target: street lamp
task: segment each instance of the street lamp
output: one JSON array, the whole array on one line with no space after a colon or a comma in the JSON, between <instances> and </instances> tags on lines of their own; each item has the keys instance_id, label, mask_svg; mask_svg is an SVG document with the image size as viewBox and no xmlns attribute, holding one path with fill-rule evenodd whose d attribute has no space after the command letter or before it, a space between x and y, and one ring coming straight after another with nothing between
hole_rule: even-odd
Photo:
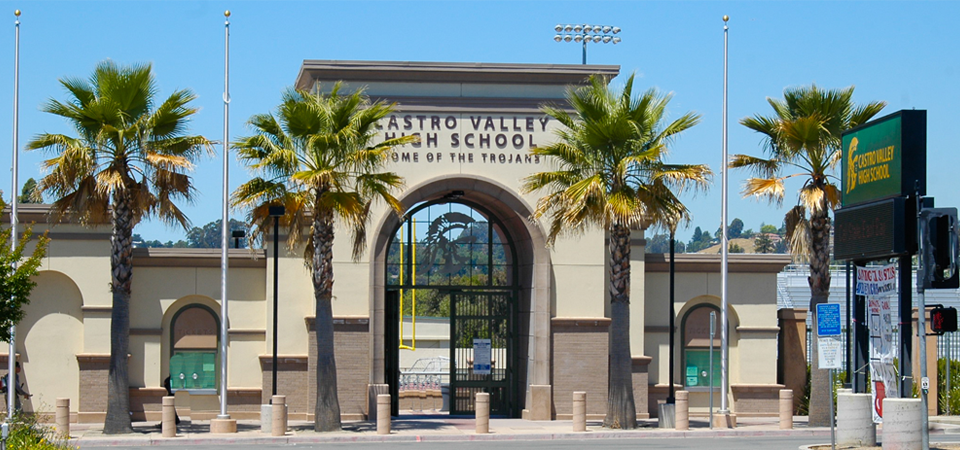
<instances>
[{"instance_id":1,"label":"street lamp","mask_svg":"<svg viewBox=\"0 0 960 450\"><path fill-rule=\"evenodd\" d=\"M615 35L622 31L619 27L604 25L583 25L577 24L573 25L567 24L565 25L557 24L554 28L557 33L554 37L555 42L567 42L574 41L578 43L582 43L582 64L586 65L587 57L587 43L591 42L596 43L611 43L616 44L621 42L621 38Z\"/></svg>"},{"instance_id":2,"label":"street lamp","mask_svg":"<svg viewBox=\"0 0 960 450\"><path fill-rule=\"evenodd\" d=\"M274 261L273 284L273 344L272 367L272 395L277 396L277 368L278 360L277 356L278 346L278 334L277 330L278 326L278 316L277 312L278 306L278 255L279 220L285 213L285 206L269 206L269 215L274 218L274 243L273 247L274 253L273 257Z\"/></svg>"},{"instance_id":3,"label":"street lamp","mask_svg":"<svg viewBox=\"0 0 960 450\"><path fill-rule=\"evenodd\" d=\"M244 238L246 234L244 230L233 230L232 233L232 237L234 240L235 244L235 248L239 249L240 247L240 240Z\"/></svg>"}]
</instances>

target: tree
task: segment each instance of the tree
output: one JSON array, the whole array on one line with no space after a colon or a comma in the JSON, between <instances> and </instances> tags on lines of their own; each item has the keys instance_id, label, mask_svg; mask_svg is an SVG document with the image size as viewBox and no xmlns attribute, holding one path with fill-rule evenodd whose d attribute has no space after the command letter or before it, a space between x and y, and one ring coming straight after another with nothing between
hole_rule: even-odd
<instances>
[{"instance_id":1,"label":"tree","mask_svg":"<svg viewBox=\"0 0 960 450\"><path fill-rule=\"evenodd\" d=\"M731 222L728 228L728 238L740 238L743 232L744 224L742 220L738 218L734 218Z\"/></svg>"},{"instance_id":2,"label":"tree","mask_svg":"<svg viewBox=\"0 0 960 450\"><path fill-rule=\"evenodd\" d=\"M772 241L769 236L765 233L761 233L757 235L754 241L754 253L771 253L775 252L775 247Z\"/></svg>"},{"instance_id":3,"label":"tree","mask_svg":"<svg viewBox=\"0 0 960 450\"><path fill-rule=\"evenodd\" d=\"M686 246L685 250L689 253L696 253L708 247L712 244L712 237L708 231L701 231L701 227L696 227L693 233L690 241Z\"/></svg>"},{"instance_id":4,"label":"tree","mask_svg":"<svg viewBox=\"0 0 960 450\"><path fill-rule=\"evenodd\" d=\"M761 233L774 234L778 234L779 232L778 228L774 225L762 224L761 227Z\"/></svg>"},{"instance_id":5,"label":"tree","mask_svg":"<svg viewBox=\"0 0 960 450\"><path fill-rule=\"evenodd\" d=\"M27 229L19 239L15 249L11 247L11 227L0 231L0 340L10 343L11 337L9 331L11 326L15 325L23 319L24 315L23 307L30 302L30 294L36 283L32 278L37 274L48 247L49 239L45 234L38 237L32 255L24 259L25 249L33 237L31 229ZM6 208L6 204L0 198L0 209Z\"/></svg>"},{"instance_id":6,"label":"tree","mask_svg":"<svg viewBox=\"0 0 960 450\"><path fill-rule=\"evenodd\" d=\"M315 322L317 346L317 398L314 424L316 431L339 431L341 427L333 342L334 337L332 311L333 273L332 256L335 221L339 221L353 232L353 256L358 259L365 245L365 234L371 203L376 200L383 200L395 211L400 212L403 208L390 192L403 184L402 177L383 170L394 147L419 141L417 136L407 136L374 143L378 121L391 113L396 105L379 102L371 103L362 90L341 94L341 83L336 83L329 94L290 90L284 93L276 114L256 114L248 122L257 134L239 139L234 145L240 157L257 176L237 188L233 195L233 206L251 208L249 216L254 238L270 230L273 220L269 215L269 206L284 205L286 213L280 223L290 228L288 246L296 246L304 229L309 229L304 256L312 272L316 306Z\"/></svg>"},{"instance_id":7,"label":"tree","mask_svg":"<svg viewBox=\"0 0 960 450\"><path fill-rule=\"evenodd\" d=\"M756 176L747 180L743 191L745 196L750 195L780 204L784 196L784 181L793 178L802 180L797 203L786 215L786 236L793 254L806 258L810 264L810 275L808 281L811 291L809 311L815 315L816 305L827 301L830 283L829 264L830 258L829 243L831 226L830 213L839 203L840 193L834 173L841 156L841 132L864 123L881 111L885 107L885 102L873 102L863 105L855 105L852 100L854 87L836 90L826 90L813 86L784 89L784 100L767 98L775 114L768 116L757 115L742 119L739 123L761 134L768 159L744 155L733 155L730 167L751 169ZM831 420L828 409L830 391L828 374L818 369L817 343L815 333L812 344L811 391L809 418L811 426L827 426ZM784 175L784 170L798 171Z\"/></svg>"},{"instance_id":8,"label":"tree","mask_svg":"<svg viewBox=\"0 0 960 450\"><path fill-rule=\"evenodd\" d=\"M188 247L193 248L221 248L222 240L222 219L217 219L216 221L210 222L202 227L194 227L187 232L187 239ZM229 231L241 230L248 231L249 226L245 223L234 219L230 219L229 224ZM232 245L232 238L228 237L228 246ZM247 241L247 238L242 239Z\"/></svg>"},{"instance_id":9,"label":"tree","mask_svg":"<svg viewBox=\"0 0 960 450\"><path fill-rule=\"evenodd\" d=\"M42 195L37 189L37 184L35 178L29 178L24 184L22 188L21 194L18 198L18 203L42 203Z\"/></svg>"},{"instance_id":10,"label":"tree","mask_svg":"<svg viewBox=\"0 0 960 450\"><path fill-rule=\"evenodd\" d=\"M100 223L109 220L112 225L111 272L112 311L111 316L111 353L109 367L107 409L103 433L112 434L132 432L129 404L128 356L130 317L130 292L132 276L132 229L143 219L157 217L168 224L188 228L189 221L174 201L191 201L193 192L190 177L186 174L205 149L211 150L210 142L205 137L186 134L187 122L198 110L188 105L196 96L188 90L178 90L158 104L157 85L150 65L119 66L110 60L99 63L90 79L64 78L59 81L70 94L66 103L51 98L41 110L65 118L76 131L76 136L42 133L26 145L28 150L43 149L55 155L42 164L51 172L38 183L39 192L53 195L52 211L59 217L69 214L77 217L82 224Z\"/></svg>"},{"instance_id":11,"label":"tree","mask_svg":"<svg viewBox=\"0 0 960 450\"><path fill-rule=\"evenodd\" d=\"M646 253L669 253L670 235L668 234L658 234L647 240L646 249ZM685 249L685 244L678 240L675 244L675 253L684 253Z\"/></svg>"},{"instance_id":12,"label":"tree","mask_svg":"<svg viewBox=\"0 0 960 450\"><path fill-rule=\"evenodd\" d=\"M737 244L733 243L728 246L728 252L731 253L745 253L745 249Z\"/></svg>"},{"instance_id":13,"label":"tree","mask_svg":"<svg viewBox=\"0 0 960 450\"><path fill-rule=\"evenodd\" d=\"M612 91L603 77L592 76L586 86L568 88L566 98L572 111L560 106L545 106L541 109L564 126L557 134L557 143L536 148L531 151L552 161L557 170L532 174L523 180L523 192L543 191L533 215L537 218L550 217L548 243L552 244L560 234L577 232L594 225L609 233L611 323L610 332L608 402L604 427L632 429L636 427L636 411L633 393L629 328L630 230L648 222L672 229L681 221L689 221L689 212L674 191L681 192L687 187L706 188L711 172L705 165L671 165L664 162L670 143L681 133L699 122L699 115L687 113L670 123L664 123L665 111L671 97L651 89L638 96L633 93L634 76L629 77L621 93Z\"/></svg>"}]
</instances>

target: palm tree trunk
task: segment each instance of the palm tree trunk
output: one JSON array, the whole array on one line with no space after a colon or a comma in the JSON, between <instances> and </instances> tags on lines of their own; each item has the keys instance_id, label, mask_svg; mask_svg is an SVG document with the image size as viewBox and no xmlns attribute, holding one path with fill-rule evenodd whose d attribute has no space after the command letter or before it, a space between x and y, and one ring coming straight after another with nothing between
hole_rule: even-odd
<instances>
[{"instance_id":1,"label":"palm tree trunk","mask_svg":"<svg viewBox=\"0 0 960 450\"><path fill-rule=\"evenodd\" d=\"M635 402L633 394L632 365L632 356L630 348L630 321L629 300L630 278L630 231L628 227L620 225L612 225L610 232L610 278L611 324L609 343L609 379L607 405L607 411L603 426L610 428L633 429L637 427Z\"/></svg>"},{"instance_id":2,"label":"palm tree trunk","mask_svg":"<svg viewBox=\"0 0 960 450\"><path fill-rule=\"evenodd\" d=\"M818 211L811 214L811 247L809 255L810 263L810 274L808 281L811 291L810 309L815 327L817 322L816 311L816 305L827 302L829 294L830 280L829 264L830 258L829 240L831 225L826 206L822 206ZM818 338L815 331L812 335L811 352L811 383L809 407L809 426L829 426L831 420L829 408L832 392L828 371L818 369Z\"/></svg>"},{"instance_id":3,"label":"palm tree trunk","mask_svg":"<svg viewBox=\"0 0 960 450\"><path fill-rule=\"evenodd\" d=\"M108 379L107 411L104 426L104 434L130 433L133 431L129 409L129 388L128 365L130 316L130 304L132 273L132 246L133 216L129 200L123 193L115 193L113 197L113 231L111 247L112 301L111 328L111 348Z\"/></svg>"},{"instance_id":4,"label":"palm tree trunk","mask_svg":"<svg viewBox=\"0 0 960 450\"><path fill-rule=\"evenodd\" d=\"M312 264L316 306L315 325L317 345L317 398L315 410L315 430L319 432L340 431L341 427L336 365L334 350L334 339L332 309L332 291L333 285L332 248L334 237L333 217L331 211L314 211L313 237L314 249Z\"/></svg>"}]
</instances>

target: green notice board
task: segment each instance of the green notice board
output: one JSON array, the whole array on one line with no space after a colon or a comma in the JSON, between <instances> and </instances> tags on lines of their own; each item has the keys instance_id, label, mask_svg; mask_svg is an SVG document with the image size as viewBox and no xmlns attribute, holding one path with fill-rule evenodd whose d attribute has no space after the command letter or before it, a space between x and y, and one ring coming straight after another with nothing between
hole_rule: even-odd
<instances>
[{"instance_id":1,"label":"green notice board","mask_svg":"<svg viewBox=\"0 0 960 450\"><path fill-rule=\"evenodd\" d=\"M207 351L181 351L172 356L170 360L171 389L216 389L217 378L216 373L216 353Z\"/></svg>"}]
</instances>

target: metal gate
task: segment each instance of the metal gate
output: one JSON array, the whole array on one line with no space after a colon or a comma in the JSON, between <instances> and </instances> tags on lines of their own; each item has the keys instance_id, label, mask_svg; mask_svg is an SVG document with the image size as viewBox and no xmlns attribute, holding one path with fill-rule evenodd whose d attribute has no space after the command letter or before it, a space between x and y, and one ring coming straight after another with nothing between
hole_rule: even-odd
<instances>
[{"instance_id":1,"label":"metal gate","mask_svg":"<svg viewBox=\"0 0 960 450\"><path fill-rule=\"evenodd\" d=\"M450 415L475 413L475 395L479 392L490 393L490 415L509 416L516 415L515 381L516 377L514 314L514 291L486 291L482 292L452 292L450 305L451 341L450 350ZM489 368L485 365L489 351Z\"/></svg>"}]
</instances>

